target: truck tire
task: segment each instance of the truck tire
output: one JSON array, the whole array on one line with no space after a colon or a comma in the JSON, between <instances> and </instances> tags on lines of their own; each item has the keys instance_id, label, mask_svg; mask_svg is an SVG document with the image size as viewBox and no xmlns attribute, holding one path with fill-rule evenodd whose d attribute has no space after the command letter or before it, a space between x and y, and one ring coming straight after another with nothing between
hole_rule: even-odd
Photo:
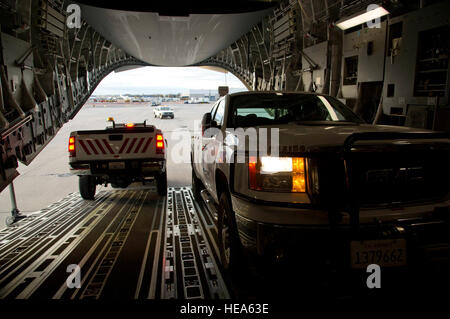
<instances>
[{"instance_id":1,"label":"truck tire","mask_svg":"<svg viewBox=\"0 0 450 319\"><path fill-rule=\"evenodd\" d=\"M242 255L242 249L236 225L234 214L232 210L231 201L227 193L223 191L219 198L218 217L218 241L221 263L225 271L232 273L236 273L239 267L244 266Z\"/></svg>"},{"instance_id":2,"label":"truck tire","mask_svg":"<svg viewBox=\"0 0 450 319\"><path fill-rule=\"evenodd\" d=\"M203 183L201 181L196 175L194 170L192 167L192 191L194 199L198 201L201 201L202 199L200 192L204 189Z\"/></svg>"},{"instance_id":3,"label":"truck tire","mask_svg":"<svg viewBox=\"0 0 450 319\"><path fill-rule=\"evenodd\" d=\"M85 176L79 176L79 190L81 195L83 199L89 200L93 200L96 192L96 186L95 179L93 176L87 175L83 175Z\"/></svg>"},{"instance_id":4,"label":"truck tire","mask_svg":"<svg viewBox=\"0 0 450 319\"><path fill-rule=\"evenodd\" d=\"M162 196L166 196L167 194L167 173L165 172L163 173L162 173L156 177L157 189L157 191L158 195Z\"/></svg>"}]
</instances>

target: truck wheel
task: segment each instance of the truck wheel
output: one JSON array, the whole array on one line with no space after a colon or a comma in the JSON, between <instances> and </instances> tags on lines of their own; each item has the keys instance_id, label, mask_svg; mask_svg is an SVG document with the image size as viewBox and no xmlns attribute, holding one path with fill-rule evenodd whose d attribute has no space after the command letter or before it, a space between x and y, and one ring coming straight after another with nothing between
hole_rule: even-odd
<instances>
[{"instance_id":1,"label":"truck wheel","mask_svg":"<svg viewBox=\"0 0 450 319\"><path fill-rule=\"evenodd\" d=\"M162 196L166 196L167 194L167 173L165 172L156 177L158 195Z\"/></svg>"},{"instance_id":2,"label":"truck wheel","mask_svg":"<svg viewBox=\"0 0 450 319\"><path fill-rule=\"evenodd\" d=\"M193 168L192 169L192 191L194 199L195 199L198 201L202 200L201 194L200 193L204 188L203 184L199 178L198 179Z\"/></svg>"},{"instance_id":3,"label":"truck wheel","mask_svg":"<svg viewBox=\"0 0 450 319\"><path fill-rule=\"evenodd\" d=\"M83 175L85 176L79 176L79 190L81 195L83 199L92 200L94 199L96 188L95 178L93 176L87 175Z\"/></svg>"},{"instance_id":4,"label":"truck wheel","mask_svg":"<svg viewBox=\"0 0 450 319\"><path fill-rule=\"evenodd\" d=\"M224 269L232 273L235 273L240 265L241 261L243 260L242 255L241 245L238 234L233 212L231 206L231 202L226 192L224 192L220 195L218 213L218 242L220 253L221 262Z\"/></svg>"}]
</instances>

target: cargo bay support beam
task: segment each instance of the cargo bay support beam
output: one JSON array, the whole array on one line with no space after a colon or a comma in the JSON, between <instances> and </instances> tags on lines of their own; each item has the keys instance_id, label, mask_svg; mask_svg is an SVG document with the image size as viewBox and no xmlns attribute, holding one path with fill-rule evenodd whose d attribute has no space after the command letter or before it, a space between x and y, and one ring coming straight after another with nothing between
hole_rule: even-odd
<instances>
[{"instance_id":1,"label":"cargo bay support beam","mask_svg":"<svg viewBox=\"0 0 450 319\"><path fill-rule=\"evenodd\" d=\"M65 10L66 6L63 1L36 1L13 1L8 5L2 3L1 11L0 98L0 192L18 176L18 162L28 165L53 138L64 123L75 116L103 78L108 74L118 68L129 65L147 65L124 52L107 41L87 24L83 22L80 28L68 28L66 24L67 14Z\"/></svg>"}]
</instances>

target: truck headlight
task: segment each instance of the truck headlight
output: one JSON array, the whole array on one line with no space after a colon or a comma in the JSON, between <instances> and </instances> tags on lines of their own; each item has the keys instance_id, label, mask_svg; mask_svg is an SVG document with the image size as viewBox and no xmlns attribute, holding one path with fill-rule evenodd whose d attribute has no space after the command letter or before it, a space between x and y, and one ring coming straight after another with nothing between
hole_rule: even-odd
<instances>
[{"instance_id":1,"label":"truck headlight","mask_svg":"<svg viewBox=\"0 0 450 319\"><path fill-rule=\"evenodd\" d=\"M249 183L249 188L253 190L279 192L306 192L306 186L305 161L304 157L275 157L265 156L260 158L250 157L248 165Z\"/></svg>"}]
</instances>

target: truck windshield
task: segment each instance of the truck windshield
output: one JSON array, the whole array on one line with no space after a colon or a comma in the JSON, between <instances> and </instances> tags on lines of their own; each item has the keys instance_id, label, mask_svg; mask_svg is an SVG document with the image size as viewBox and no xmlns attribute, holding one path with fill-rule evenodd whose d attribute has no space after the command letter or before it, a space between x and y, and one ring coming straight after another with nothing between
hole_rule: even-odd
<instances>
[{"instance_id":1,"label":"truck windshield","mask_svg":"<svg viewBox=\"0 0 450 319\"><path fill-rule=\"evenodd\" d=\"M331 124L328 122L340 122L363 123L365 122L338 100L332 97L312 94L282 93L269 93L265 94L253 94L236 96L232 98L231 103L233 110L233 127L245 127L267 125L286 124L292 122L310 124L324 122L324 124Z\"/></svg>"},{"instance_id":2,"label":"truck windshield","mask_svg":"<svg viewBox=\"0 0 450 319\"><path fill-rule=\"evenodd\" d=\"M172 110L168 107L162 107L159 109L166 111Z\"/></svg>"}]
</instances>

